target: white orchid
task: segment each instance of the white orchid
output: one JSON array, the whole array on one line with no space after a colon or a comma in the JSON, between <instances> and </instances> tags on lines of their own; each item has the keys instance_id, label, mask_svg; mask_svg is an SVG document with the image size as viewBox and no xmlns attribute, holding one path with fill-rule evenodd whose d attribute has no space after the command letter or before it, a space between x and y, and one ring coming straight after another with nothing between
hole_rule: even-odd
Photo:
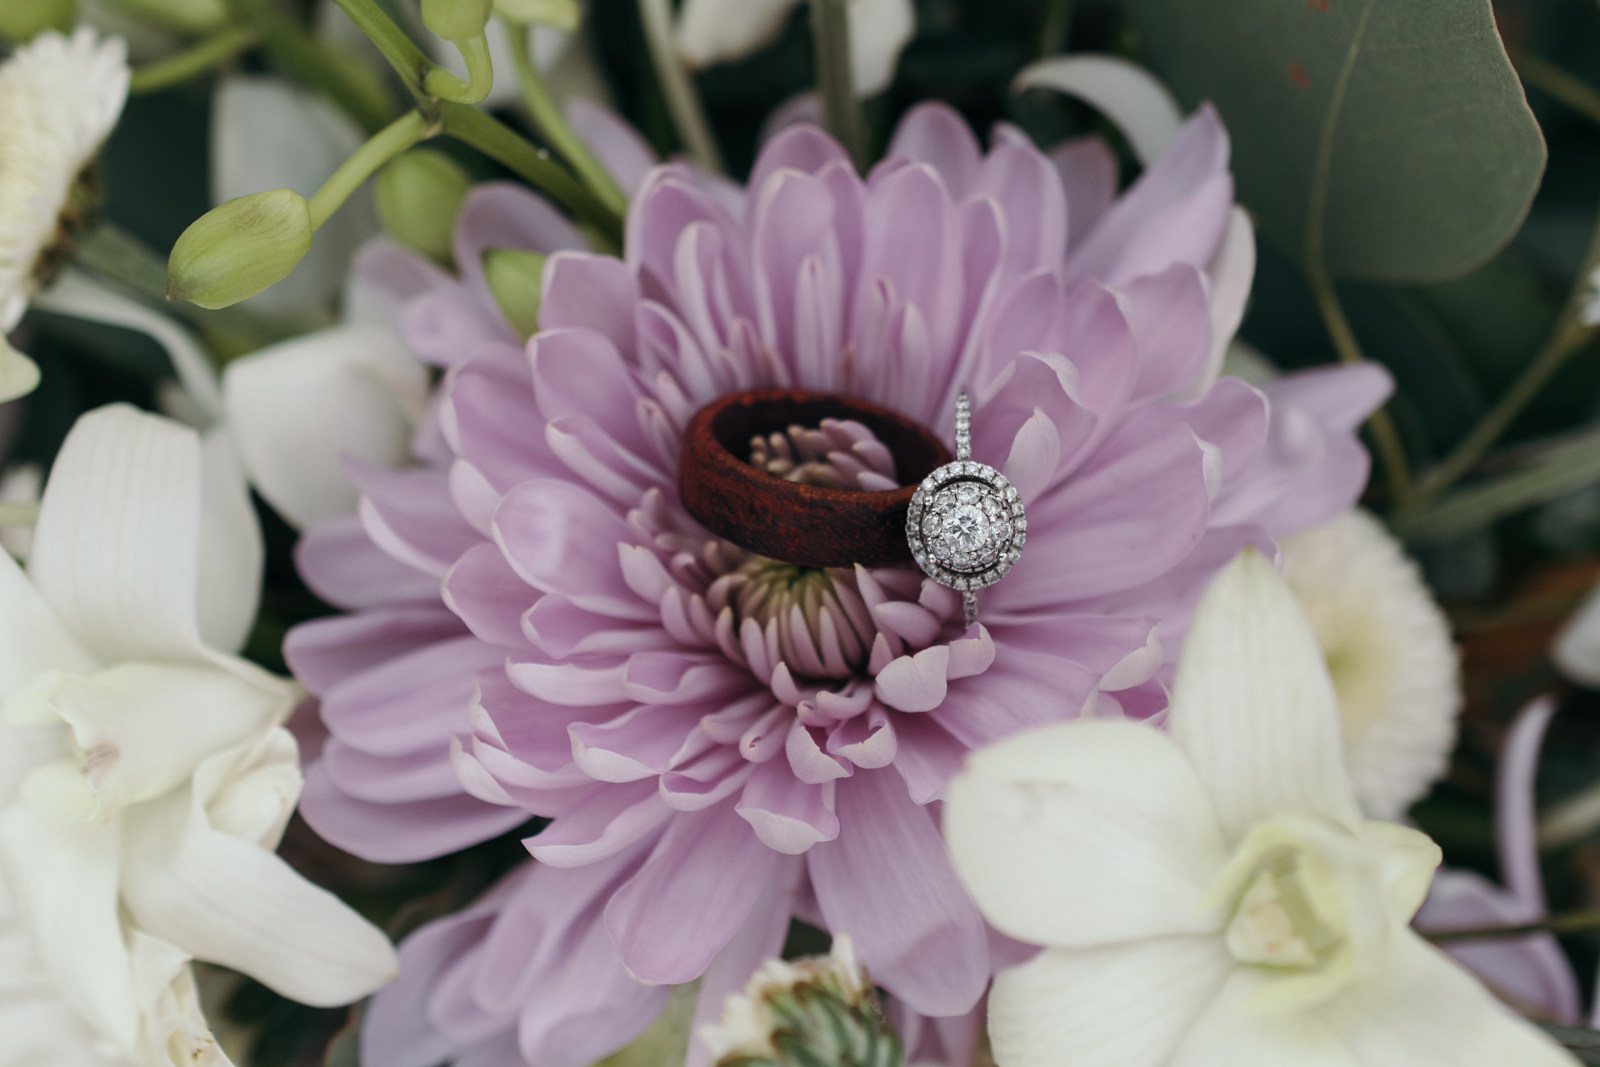
<instances>
[{"instance_id":1,"label":"white orchid","mask_svg":"<svg viewBox=\"0 0 1600 1067\"><path fill-rule=\"evenodd\" d=\"M1071 1063L1091 1067L1301 1064L1334 1067L1451 1063L1455 1067L1570 1065L1576 1061L1533 1027L1510 1014L1471 976L1409 928L1441 856L1436 844L1416 830L1361 818L1342 762L1337 699L1311 626L1282 579L1262 556L1249 549L1217 577L1198 608L1178 666L1168 732L1126 721L1083 719L1020 734L974 754L949 789L944 826L956 865L988 920L1004 934L1046 946L1033 960L997 975L990 997L990 1036L1000 1067Z\"/></svg>"},{"instance_id":2,"label":"white orchid","mask_svg":"<svg viewBox=\"0 0 1600 1067\"><path fill-rule=\"evenodd\" d=\"M8 1012L26 997L67 1004L105 1061L152 1067L225 1061L200 1018L187 963L193 957L232 967L299 1001L320 1005L348 1003L393 978L397 963L387 938L329 893L307 882L273 852L297 801L301 782L296 744L282 725L300 698L300 688L234 656L253 620L262 558L260 541L230 441L219 431L206 438L169 420L116 404L81 417L56 458L43 498L28 573L0 553L0 882L34 955L0 954L0 1019L6 1019L4 1047L60 1039L45 1013ZM97 1062L82 1048L75 1055L17 1061L37 1065ZM0 939L16 935L0 914Z\"/></svg>"},{"instance_id":3,"label":"white orchid","mask_svg":"<svg viewBox=\"0 0 1600 1067\"><path fill-rule=\"evenodd\" d=\"M1357 508L1325 524L1282 540L1284 577L1306 611L1328 665L1339 704L1346 767L1361 810L1373 818L1398 819L1444 771L1455 740L1456 717L1461 703L1457 658L1448 623L1417 568L1374 516Z\"/></svg>"},{"instance_id":4,"label":"white orchid","mask_svg":"<svg viewBox=\"0 0 1600 1067\"><path fill-rule=\"evenodd\" d=\"M7 344L3 335L15 327L40 287L53 276L64 254L63 243L85 224L96 197L84 184L85 174L121 113L129 78L124 46L120 39L98 40L93 30L82 27L69 39L53 31L43 32L0 65L0 401L30 393L40 379L37 365Z\"/></svg>"},{"instance_id":5,"label":"white orchid","mask_svg":"<svg viewBox=\"0 0 1600 1067\"><path fill-rule=\"evenodd\" d=\"M251 483L292 526L300 530L320 520L355 511L359 494L343 472L342 459L347 456L381 466L396 467L407 463L411 433L421 415L428 391L428 369L411 353L353 276L348 285L343 324L286 341L230 362L223 377L225 411Z\"/></svg>"},{"instance_id":6,"label":"white orchid","mask_svg":"<svg viewBox=\"0 0 1600 1067\"><path fill-rule=\"evenodd\" d=\"M685 0L677 22L676 37L679 53L691 67L703 67L752 55L776 40L791 12L802 0ZM916 33L915 9L911 0L850 0L848 12L853 80L857 95L867 98L884 90L892 82L900 53Z\"/></svg>"}]
</instances>

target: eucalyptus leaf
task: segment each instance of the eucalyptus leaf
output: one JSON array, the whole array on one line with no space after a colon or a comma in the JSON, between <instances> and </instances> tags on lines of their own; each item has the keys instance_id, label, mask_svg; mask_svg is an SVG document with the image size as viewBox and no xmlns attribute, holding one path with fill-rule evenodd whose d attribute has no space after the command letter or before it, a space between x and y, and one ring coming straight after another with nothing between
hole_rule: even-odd
<instances>
[{"instance_id":1,"label":"eucalyptus leaf","mask_svg":"<svg viewBox=\"0 0 1600 1067\"><path fill-rule=\"evenodd\" d=\"M1494 26L1488 0L1127 0L1150 61L1188 107L1208 99L1218 108L1233 138L1233 162L1240 200L1254 212L1262 230L1301 263L1320 192L1327 268L1334 276L1389 281L1431 281L1457 276L1488 258L1515 233L1537 189L1545 160L1544 141Z\"/></svg>"}]
</instances>

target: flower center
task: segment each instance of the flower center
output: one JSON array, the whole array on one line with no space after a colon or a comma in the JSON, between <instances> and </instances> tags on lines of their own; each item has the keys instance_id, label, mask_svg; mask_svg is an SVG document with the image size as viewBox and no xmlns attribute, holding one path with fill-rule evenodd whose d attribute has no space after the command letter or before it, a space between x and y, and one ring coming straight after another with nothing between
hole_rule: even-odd
<instances>
[{"instance_id":1,"label":"flower center","mask_svg":"<svg viewBox=\"0 0 1600 1067\"><path fill-rule=\"evenodd\" d=\"M54 232L35 258L31 271L31 284L35 290L42 289L51 282L70 259L79 241L92 227L103 199L103 194L98 167L93 161L78 174L58 215Z\"/></svg>"},{"instance_id":2,"label":"flower center","mask_svg":"<svg viewBox=\"0 0 1600 1067\"><path fill-rule=\"evenodd\" d=\"M816 429L794 424L785 431L751 436L748 461L750 465L790 481L836 489L886 491L897 488L894 456L866 425L858 421L824 418Z\"/></svg>"},{"instance_id":3,"label":"flower center","mask_svg":"<svg viewBox=\"0 0 1600 1067\"><path fill-rule=\"evenodd\" d=\"M1276 848L1263 857L1238 901L1224 937L1230 954L1241 963L1271 968L1308 969L1320 965L1344 938L1319 910L1306 882L1303 853L1296 848Z\"/></svg>"},{"instance_id":4,"label":"flower center","mask_svg":"<svg viewBox=\"0 0 1600 1067\"><path fill-rule=\"evenodd\" d=\"M752 620L785 663L798 674L819 679L846 679L864 671L875 632L865 607L854 590L854 576L848 571L806 567L755 556L713 583L707 591L707 605L716 613L724 606L732 607L736 632L746 620Z\"/></svg>"}]
</instances>

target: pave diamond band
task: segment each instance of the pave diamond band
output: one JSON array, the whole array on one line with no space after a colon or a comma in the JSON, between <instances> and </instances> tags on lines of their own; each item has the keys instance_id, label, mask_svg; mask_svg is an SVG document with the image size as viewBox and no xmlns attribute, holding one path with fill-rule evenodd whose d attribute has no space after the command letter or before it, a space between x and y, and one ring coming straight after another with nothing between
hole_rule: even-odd
<instances>
[{"instance_id":1,"label":"pave diamond band","mask_svg":"<svg viewBox=\"0 0 1600 1067\"><path fill-rule=\"evenodd\" d=\"M922 481L912 498L907 516L906 536L914 560L923 571L936 582L961 592L969 627L976 617L976 591L998 581L1016 562L1025 543L1027 524L1023 505L1016 490L998 470L970 459L970 397L964 389L957 398L956 423L956 460L933 471Z\"/></svg>"}]
</instances>

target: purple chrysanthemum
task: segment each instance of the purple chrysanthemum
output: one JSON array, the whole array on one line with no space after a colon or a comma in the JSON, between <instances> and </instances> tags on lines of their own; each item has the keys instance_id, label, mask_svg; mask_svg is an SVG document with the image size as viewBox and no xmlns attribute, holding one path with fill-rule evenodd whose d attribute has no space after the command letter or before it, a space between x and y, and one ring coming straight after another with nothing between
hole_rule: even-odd
<instances>
[{"instance_id":1,"label":"purple chrysanthemum","mask_svg":"<svg viewBox=\"0 0 1600 1067\"><path fill-rule=\"evenodd\" d=\"M470 909L421 930L402 948L403 976L371 1013L368 1059L397 1067L516 1054L541 1067L585 1064L632 1038L659 1012L670 984L701 978L705 1016L781 943L792 915L850 934L899 1012L946 1018L970 1012L992 975L991 936L951 870L937 828L937 797L967 751L1022 728L1089 712L1147 718L1164 710L1163 657L1208 578L1242 546L1320 522L1354 502L1368 469L1353 429L1389 388L1383 372L1366 366L1278 379L1260 390L1216 373L1248 288L1250 228L1233 207L1225 131L1204 107L1128 193L1113 200L1115 165L1099 141L1077 142L1049 158L1004 126L986 155L954 112L928 104L903 121L887 160L862 181L838 146L813 126L786 129L761 152L746 193L674 165L655 168L637 187L628 218L625 260L583 253L569 227L532 195L490 186L468 201L457 237L458 280L388 248L367 255L367 276L392 294L407 341L448 370L413 471L357 470L362 513L312 530L301 549L307 581L354 614L297 628L288 645L295 671L320 698L331 739L309 772L303 811L324 836L368 859L404 860L445 853L542 815L555 822L526 843L535 858ZM965 629L958 596L907 568L811 570L756 557L708 533L684 511L676 491L680 434L696 410L725 393L769 384L848 394L885 404L949 439L957 391L974 389L974 457L1000 468L1028 502L1028 547L1012 573L982 595L982 623ZM524 348L498 314L477 266L484 248L508 245L549 250L539 332ZM827 458L835 475L884 470L867 441ZM931 1047L969 1040L972 1027L920 1024Z\"/></svg>"}]
</instances>

